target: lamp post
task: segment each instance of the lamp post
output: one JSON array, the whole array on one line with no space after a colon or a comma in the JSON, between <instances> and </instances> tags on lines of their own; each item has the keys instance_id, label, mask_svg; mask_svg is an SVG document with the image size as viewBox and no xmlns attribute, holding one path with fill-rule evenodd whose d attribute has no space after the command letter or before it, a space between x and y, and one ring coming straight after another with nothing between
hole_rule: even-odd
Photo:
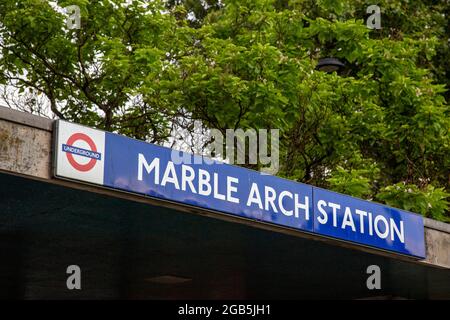
<instances>
[{"instance_id":1,"label":"lamp post","mask_svg":"<svg viewBox=\"0 0 450 320\"><path fill-rule=\"evenodd\" d=\"M336 58L324 58L320 59L316 67L317 70L329 73L336 71L338 71L343 68L345 64Z\"/></svg>"}]
</instances>

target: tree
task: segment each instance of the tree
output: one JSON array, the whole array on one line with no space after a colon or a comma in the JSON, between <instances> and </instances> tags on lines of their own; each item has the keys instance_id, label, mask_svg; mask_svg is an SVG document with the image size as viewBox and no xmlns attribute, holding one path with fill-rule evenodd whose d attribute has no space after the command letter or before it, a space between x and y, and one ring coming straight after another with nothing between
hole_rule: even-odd
<instances>
[{"instance_id":1,"label":"tree","mask_svg":"<svg viewBox=\"0 0 450 320\"><path fill-rule=\"evenodd\" d=\"M65 16L47 1L39 0L4 1L0 4L1 20L1 79L2 83L37 92L46 96L53 112L58 117L109 130L116 130L121 133L155 142L162 142L168 136L168 126L164 112L171 112L152 101L151 105L132 92L146 79L154 79L163 67L165 53L172 48L170 42L175 41L173 30L177 28L174 17L162 13L164 6L158 2L145 3L136 1L126 7L123 1L58 1L60 9L69 5L76 5L80 7L82 16L80 29L68 29Z\"/></svg>"},{"instance_id":2,"label":"tree","mask_svg":"<svg viewBox=\"0 0 450 320\"><path fill-rule=\"evenodd\" d=\"M201 120L206 127L224 131L229 128L280 129L281 176L414 211L445 221L449 220L448 200L450 183L450 110L448 106L448 21L449 1L416 0L412 3L396 0L380 1L382 30L370 30L365 25L366 9L373 1L287 0L234 0L206 2L202 1L134 1L128 6L121 5L121 1L75 1L83 10L81 30L66 30L63 17L44 1L30 0L19 3L7 0L0 5L2 50L1 77L3 82L24 88L33 88L47 96L56 115L68 119L158 143L167 141L172 126L189 126L195 120ZM341 72L326 73L316 70L318 59L332 56L344 61L346 66ZM60 7L69 4L60 0Z\"/></svg>"}]
</instances>

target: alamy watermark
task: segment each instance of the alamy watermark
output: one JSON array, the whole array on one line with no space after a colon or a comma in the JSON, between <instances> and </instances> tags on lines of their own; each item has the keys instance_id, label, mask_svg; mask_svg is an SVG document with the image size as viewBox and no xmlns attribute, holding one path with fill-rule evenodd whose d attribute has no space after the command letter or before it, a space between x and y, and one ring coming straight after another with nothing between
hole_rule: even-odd
<instances>
[{"instance_id":1,"label":"alamy watermark","mask_svg":"<svg viewBox=\"0 0 450 320\"><path fill-rule=\"evenodd\" d=\"M80 8L76 5L71 5L64 8L65 13L68 15L66 23L68 29L81 29L81 13Z\"/></svg>"},{"instance_id":2,"label":"alamy watermark","mask_svg":"<svg viewBox=\"0 0 450 320\"><path fill-rule=\"evenodd\" d=\"M371 265L367 267L366 273L370 275L366 281L366 285L369 290L380 290L381 288L381 270L379 266L377 265Z\"/></svg>"},{"instance_id":3,"label":"alamy watermark","mask_svg":"<svg viewBox=\"0 0 450 320\"><path fill-rule=\"evenodd\" d=\"M70 5L63 8L63 12L65 13L67 17L66 24L68 29L81 29L81 11L79 6L75 5ZM366 13L370 15L366 22L366 26L371 29L381 29L381 8L377 5L371 5L366 9ZM133 0L124 0L123 5L128 6L132 4Z\"/></svg>"},{"instance_id":4,"label":"alamy watermark","mask_svg":"<svg viewBox=\"0 0 450 320\"><path fill-rule=\"evenodd\" d=\"M279 129L261 129L257 130L253 129L248 129L244 131L243 129L226 129L224 135L221 130L216 129L204 130L200 121L195 121L193 131L196 132L206 132L202 140L209 142L205 148L201 151L201 155L193 156L188 153L173 149L171 153L171 161L175 164L205 164L222 163L221 161L231 164L248 165L257 165L262 173L273 174L277 174L279 167ZM196 143L192 138L185 133L181 132L180 135L182 140L187 140L191 139L191 143Z\"/></svg>"},{"instance_id":5,"label":"alamy watermark","mask_svg":"<svg viewBox=\"0 0 450 320\"><path fill-rule=\"evenodd\" d=\"M67 267L66 272L66 273L70 275L67 279L66 281L66 285L67 289L72 290L76 289L77 290L81 290L81 268L77 265L71 265Z\"/></svg>"},{"instance_id":6,"label":"alamy watermark","mask_svg":"<svg viewBox=\"0 0 450 320\"><path fill-rule=\"evenodd\" d=\"M367 7L366 12L367 14L371 14L368 18L366 24L367 27L371 29L381 29L381 10L379 6L375 5L369 5L371 6Z\"/></svg>"}]
</instances>

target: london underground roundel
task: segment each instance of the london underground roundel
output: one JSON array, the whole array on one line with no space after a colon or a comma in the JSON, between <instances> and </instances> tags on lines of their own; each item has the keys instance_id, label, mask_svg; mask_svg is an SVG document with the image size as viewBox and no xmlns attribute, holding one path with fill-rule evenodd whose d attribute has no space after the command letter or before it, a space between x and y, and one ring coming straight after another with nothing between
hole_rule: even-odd
<instances>
[{"instance_id":1,"label":"london underground roundel","mask_svg":"<svg viewBox=\"0 0 450 320\"><path fill-rule=\"evenodd\" d=\"M55 174L58 176L98 184L103 184L104 166L105 132L60 120L57 123L56 130L57 136L55 148L56 152L56 163Z\"/></svg>"},{"instance_id":2,"label":"london underground roundel","mask_svg":"<svg viewBox=\"0 0 450 320\"><path fill-rule=\"evenodd\" d=\"M97 161L101 159L101 154L97 152L97 148L93 140L87 135L83 133L78 132L70 136L66 144L63 144L63 150L66 154L67 159L72 166L72 167L81 172L86 172L92 169L96 165ZM74 157L74 154L89 158L90 158L89 162L84 164L77 162ZM78 141L83 141L89 145L90 150L79 148L73 145Z\"/></svg>"}]
</instances>

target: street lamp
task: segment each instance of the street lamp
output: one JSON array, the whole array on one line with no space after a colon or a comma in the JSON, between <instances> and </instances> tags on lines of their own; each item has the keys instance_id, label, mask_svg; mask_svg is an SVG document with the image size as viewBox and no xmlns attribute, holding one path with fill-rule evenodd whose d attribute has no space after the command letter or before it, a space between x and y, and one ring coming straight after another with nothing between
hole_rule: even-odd
<instances>
[{"instance_id":1,"label":"street lamp","mask_svg":"<svg viewBox=\"0 0 450 320\"><path fill-rule=\"evenodd\" d=\"M329 73L333 72L334 71L338 71L343 68L345 64L339 60L335 58L323 58L321 59L320 59L316 67L317 70L322 71Z\"/></svg>"}]
</instances>

